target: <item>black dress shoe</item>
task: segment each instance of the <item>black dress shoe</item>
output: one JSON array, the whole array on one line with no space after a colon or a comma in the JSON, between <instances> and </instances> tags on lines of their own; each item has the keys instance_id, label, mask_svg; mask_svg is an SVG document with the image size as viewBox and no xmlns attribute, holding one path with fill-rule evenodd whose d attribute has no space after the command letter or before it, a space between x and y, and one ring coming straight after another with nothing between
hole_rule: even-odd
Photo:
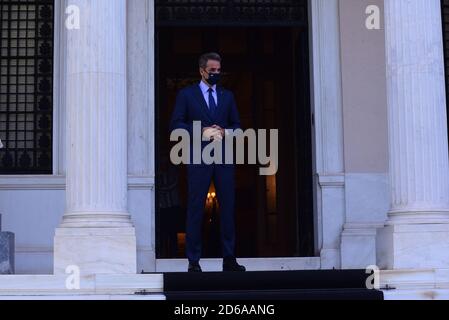
<instances>
[{"instance_id":1,"label":"black dress shoe","mask_svg":"<svg viewBox=\"0 0 449 320\"><path fill-rule=\"evenodd\" d=\"M200 267L199 263L189 263L188 270L188 272L202 272L201 265Z\"/></svg>"},{"instance_id":2,"label":"black dress shoe","mask_svg":"<svg viewBox=\"0 0 449 320\"><path fill-rule=\"evenodd\" d=\"M227 258L223 259L223 271L226 272L245 272L246 270L247 269L243 266L238 264L235 258Z\"/></svg>"}]
</instances>

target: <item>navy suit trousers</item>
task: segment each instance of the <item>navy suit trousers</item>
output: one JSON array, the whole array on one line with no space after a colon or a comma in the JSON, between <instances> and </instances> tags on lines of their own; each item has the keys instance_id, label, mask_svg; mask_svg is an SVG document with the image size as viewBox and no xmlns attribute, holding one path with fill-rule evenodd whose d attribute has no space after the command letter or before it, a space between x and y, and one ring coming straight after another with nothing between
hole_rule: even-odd
<instances>
[{"instance_id":1,"label":"navy suit trousers","mask_svg":"<svg viewBox=\"0 0 449 320\"><path fill-rule=\"evenodd\" d=\"M200 165L188 165L188 191L189 195L188 200L187 218L186 253L190 262L197 262L200 260L202 251L202 227L203 217L207 196L212 179L213 179L218 199L220 209L219 211L220 217L221 233L222 251L223 257L235 257L235 215L234 211L235 203L235 169L233 165L222 165L216 164L208 165L202 164Z\"/></svg>"}]
</instances>

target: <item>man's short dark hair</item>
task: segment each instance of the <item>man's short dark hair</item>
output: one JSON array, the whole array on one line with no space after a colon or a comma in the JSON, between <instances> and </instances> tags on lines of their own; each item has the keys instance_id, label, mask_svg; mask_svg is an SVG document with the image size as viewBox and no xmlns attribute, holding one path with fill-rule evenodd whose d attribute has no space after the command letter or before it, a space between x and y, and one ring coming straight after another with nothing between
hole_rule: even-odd
<instances>
[{"instance_id":1,"label":"man's short dark hair","mask_svg":"<svg viewBox=\"0 0 449 320\"><path fill-rule=\"evenodd\" d=\"M205 69L209 60L212 60L220 62L222 61L221 57L218 53L212 52L210 52L202 55L199 60L199 67Z\"/></svg>"}]
</instances>

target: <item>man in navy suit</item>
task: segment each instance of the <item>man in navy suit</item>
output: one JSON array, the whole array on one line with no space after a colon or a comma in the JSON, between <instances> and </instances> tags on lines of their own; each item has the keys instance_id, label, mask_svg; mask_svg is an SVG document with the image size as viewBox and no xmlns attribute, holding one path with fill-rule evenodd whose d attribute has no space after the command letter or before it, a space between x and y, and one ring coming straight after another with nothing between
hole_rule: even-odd
<instances>
[{"instance_id":1,"label":"man in navy suit","mask_svg":"<svg viewBox=\"0 0 449 320\"><path fill-rule=\"evenodd\" d=\"M188 175L188 200L186 234L186 254L189 261L188 272L201 272L200 262L202 245L201 236L203 216L206 200L212 179L215 185L220 206L221 237L223 260L223 271L246 271L245 267L238 264L235 255L235 222L234 218L235 196L234 164L225 164L224 157L222 163L205 164L202 160L200 164L189 163L187 167ZM199 71L202 78L200 82L183 89L178 93L174 110L171 120L170 130L185 129L193 136L193 121L200 121L203 135L213 140L223 141L229 130L240 129L240 120L234 96L231 92L218 85L221 74L221 57L215 53L208 53L201 56L199 60ZM202 142L202 149L206 145L212 142Z\"/></svg>"}]
</instances>

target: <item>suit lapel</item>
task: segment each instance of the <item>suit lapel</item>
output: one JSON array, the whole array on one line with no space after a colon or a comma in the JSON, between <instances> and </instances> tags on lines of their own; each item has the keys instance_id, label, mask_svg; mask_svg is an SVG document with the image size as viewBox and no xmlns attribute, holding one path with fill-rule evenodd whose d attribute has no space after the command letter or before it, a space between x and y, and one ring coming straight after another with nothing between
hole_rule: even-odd
<instances>
[{"instance_id":1,"label":"suit lapel","mask_svg":"<svg viewBox=\"0 0 449 320\"><path fill-rule=\"evenodd\" d=\"M194 85L194 95L199 104L200 107L204 114L212 121L213 118L207 105L200 87L199 85Z\"/></svg>"}]
</instances>

